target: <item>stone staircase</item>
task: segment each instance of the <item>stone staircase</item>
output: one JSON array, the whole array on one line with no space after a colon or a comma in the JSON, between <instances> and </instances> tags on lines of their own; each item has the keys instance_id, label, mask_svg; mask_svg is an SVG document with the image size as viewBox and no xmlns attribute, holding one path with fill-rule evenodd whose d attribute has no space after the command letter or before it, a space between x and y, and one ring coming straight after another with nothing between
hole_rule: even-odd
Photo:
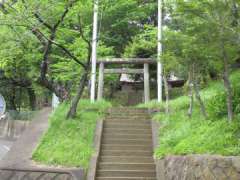
<instances>
[{"instance_id":1,"label":"stone staircase","mask_svg":"<svg viewBox=\"0 0 240 180\"><path fill-rule=\"evenodd\" d=\"M150 117L146 109L126 108L115 108L110 110L109 109L109 114L104 121L100 156L98 161L98 165L96 175L96 180L156 180L156 174L154 161L153 156L152 133Z\"/></svg>"}]
</instances>

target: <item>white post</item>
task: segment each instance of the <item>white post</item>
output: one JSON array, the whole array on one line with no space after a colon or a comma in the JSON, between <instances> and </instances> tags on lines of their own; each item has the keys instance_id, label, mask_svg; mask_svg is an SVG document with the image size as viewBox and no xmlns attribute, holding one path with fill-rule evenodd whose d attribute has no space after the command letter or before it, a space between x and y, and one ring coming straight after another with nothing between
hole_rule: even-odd
<instances>
[{"instance_id":1,"label":"white post","mask_svg":"<svg viewBox=\"0 0 240 180\"><path fill-rule=\"evenodd\" d=\"M91 83L91 102L95 102L95 88L96 84L95 86L96 78L96 69L97 53L97 37L98 21L98 0L94 0L94 10L93 25L93 29L92 46L92 66Z\"/></svg>"},{"instance_id":2,"label":"white post","mask_svg":"<svg viewBox=\"0 0 240 180\"><path fill-rule=\"evenodd\" d=\"M157 74L158 90L158 102L162 102L162 91L163 93L162 88L162 69L163 69L161 61L162 51L162 42L161 44L162 38L162 0L158 0L158 57Z\"/></svg>"}]
</instances>

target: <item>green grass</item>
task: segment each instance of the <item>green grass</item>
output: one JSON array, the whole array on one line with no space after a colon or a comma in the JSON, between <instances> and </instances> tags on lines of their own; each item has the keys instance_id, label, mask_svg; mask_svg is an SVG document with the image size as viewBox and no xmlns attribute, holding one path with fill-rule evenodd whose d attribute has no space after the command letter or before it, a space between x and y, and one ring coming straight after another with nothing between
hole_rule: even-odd
<instances>
[{"instance_id":1,"label":"green grass","mask_svg":"<svg viewBox=\"0 0 240 180\"><path fill-rule=\"evenodd\" d=\"M204 119L199 110L198 104L194 104L194 111L191 120L187 115L189 100L189 96L183 96L170 101L171 113L168 115L161 113L156 114L154 117L155 120L159 121L161 125L160 132L160 138L159 147L155 150L155 154L157 158L162 158L168 155L175 155L198 154L215 154L228 156L231 155L240 155L240 114L235 115L235 120L233 124L228 123L226 115L218 116L210 116L208 120ZM207 112L211 111L209 104L211 104L213 98L224 91L223 83L221 81L209 83L208 87L201 91L201 95L207 108ZM232 73L231 80L235 87L240 87L239 85L240 71ZM141 107L148 107L155 108L157 107L164 108L164 104L158 103L154 101L146 105L138 105ZM237 99L239 105L240 103L240 99Z\"/></svg>"},{"instance_id":2,"label":"green grass","mask_svg":"<svg viewBox=\"0 0 240 180\"><path fill-rule=\"evenodd\" d=\"M94 153L93 144L94 134L96 125L96 121L100 119L103 115L105 109L111 106L110 103L104 101L93 104L86 100L81 100L78 107L78 113L76 118L71 120L66 120L65 118L67 111L69 108L69 104L63 104L59 106L50 118L50 126L33 155L33 160L42 164L47 165L69 167L80 167L87 168L92 154Z\"/></svg>"}]
</instances>

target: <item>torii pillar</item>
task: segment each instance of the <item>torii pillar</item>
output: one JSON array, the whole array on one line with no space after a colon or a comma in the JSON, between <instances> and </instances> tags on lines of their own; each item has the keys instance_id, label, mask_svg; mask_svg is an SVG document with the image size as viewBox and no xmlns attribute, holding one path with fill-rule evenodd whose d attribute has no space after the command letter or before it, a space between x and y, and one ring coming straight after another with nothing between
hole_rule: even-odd
<instances>
[{"instance_id":1,"label":"torii pillar","mask_svg":"<svg viewBox=\"0 0 240 180\"><path fill-rule=\"evenodd\" d=\"M101 60L98 62L99 66L99 70L98 87L97 99L100 100L103 98L104 80L104 75L107 74L144 74L144 99L145 103L148 103L150 100L150 81L149 68L149 64L155 64L153 63L157 62L152 59L143 59L139 58L125 59L120 59L114 58L116 59L108 60ZM124 68L118 69L105 69L105 65L112 65L110 64L120 65L120 66L124 64L141 64L145 67L142 69L128 69Z\"/></svg>"},{"instance_id":2,"label":"torii pillar","mask_svg":"<svg viewBox=\"0 0 240 180\"><path fill-rule=\"evenodd\" d=\"M98 92L97 99L100 100L103 98L103 94L104 84L104 63L101 62L99 65L99 73L98 88Z\"/></svg>"},{"instance_id":3,"label":"torii pillar","mask_svg":"<svg viewBox=\"0 0 240 180\"><path fill-rule=\"evenodd\" d=\"M145 103L148 103L150 100L150 86L149 71L149 65L150 64L146 63L144 65L144 91Z\"/></svg>"}]
</instances>

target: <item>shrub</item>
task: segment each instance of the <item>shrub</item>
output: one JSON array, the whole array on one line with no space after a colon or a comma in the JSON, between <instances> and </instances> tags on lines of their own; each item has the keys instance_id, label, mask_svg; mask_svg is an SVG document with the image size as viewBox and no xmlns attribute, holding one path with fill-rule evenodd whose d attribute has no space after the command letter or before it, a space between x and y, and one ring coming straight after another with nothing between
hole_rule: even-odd
<instances>
[{"instance_id":1,"label":"shrub","mask_svg":"<svg viewBox=\"0 0 240 180\"><path fill-rule=\"evenodd\" d=\"M235 122L230 125L224 118L214 122L208 120L208 121L199 118L199 112L194 110L193 119L187 119L184 111L178 111L178 114L173 114L168 118L163 118L159 116L154 118L161 121L162 127L160 131L160 141L159 148L156 149L155 154L156 158L162 158L168 155L175 155L198 154L207 154L232 155L239 155L240 151L239 147L240 143L239 138L239 123Z\"/></svg>"},{"instance_id":2,"label":"shrub","mask_svg":"<svg viewBox=\"0 0 240 180\"><path fill-rule=\"evenodd\" d=\"M207 106L208 112L211 118L217 118L222 117L227 115L227 97L226 93L223 88L221 89L219 89L219 93L213 96L212 97L207 103ZM239 73L235 73L234 76L233 75L231 79L233 86L233 105L234 113L240 113L240 85L239 80L235 77L240 77L237 75L240 75Z\"/></svg>"}]
</instances>

